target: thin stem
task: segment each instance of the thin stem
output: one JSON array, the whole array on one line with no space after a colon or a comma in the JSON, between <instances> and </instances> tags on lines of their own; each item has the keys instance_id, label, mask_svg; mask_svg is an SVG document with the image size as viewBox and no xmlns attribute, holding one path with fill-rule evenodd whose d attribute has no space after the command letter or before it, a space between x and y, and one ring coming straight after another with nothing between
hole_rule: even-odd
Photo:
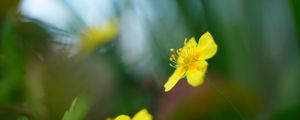
<instances>
[{"instance_id":1,"label":"thin stem","mask_svg":"<svg viewBox=\"0 0 300 120\"><path fill-rule=\"evenodd\" d=\"M228 97L221 92L219 88L217 88L217 86L211 81L207 78L208 83L215 91L216 92L228 103L229 103L234 110L239 116L241 119L242 120L244 120L244 118L242 114L241 113L234 104L230 101Z\"/></svg>"}]
</instances>

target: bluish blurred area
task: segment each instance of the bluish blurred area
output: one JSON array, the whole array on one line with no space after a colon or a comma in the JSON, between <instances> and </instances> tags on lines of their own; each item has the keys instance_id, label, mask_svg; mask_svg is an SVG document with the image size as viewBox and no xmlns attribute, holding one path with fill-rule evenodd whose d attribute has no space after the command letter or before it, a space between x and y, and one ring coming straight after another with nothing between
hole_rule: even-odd
<instances>
[{"instance_id":1,"label":"bluish blurred area","mask_svg":"<svg viewBox=\"0 0 300 120\"><path fill-rule=\"evenodd\" d=\"M0 120L57 120L61 119L75 97L84 97L88 103L85 119L92 120L99 120L123 114L133 115L142 108L147 108L156 120L238 120L242 119L259 120L300 120L300 56L300 0L271 0L267 1L255 0L180 0L168 1L154 0L150 1L130 0L88 0L6 0L0 2ZM213 58L208 60L209 66L204 84L198 87L190 87L184 78L168 93L164 92L163 85L174 70L169 64L170 48L178 48L183 46L184 39L194 37L198 40L202 34L209 31L218 45L218 52Z\"/></svg>"}]
</instances>

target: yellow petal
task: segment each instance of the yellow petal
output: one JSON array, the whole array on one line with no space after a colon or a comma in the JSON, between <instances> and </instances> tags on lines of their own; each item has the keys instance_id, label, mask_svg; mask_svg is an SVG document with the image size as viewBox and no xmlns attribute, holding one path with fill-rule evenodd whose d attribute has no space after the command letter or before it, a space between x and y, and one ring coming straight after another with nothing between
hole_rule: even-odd
<instances>
[{"instance_id":1,"label":"yellow petal","mask_svg":"<svg viewBox=\"0 0 300 120\"><path fill-rule=\"evenodd\" d=\"M184 48L189 47L189 48L194 47L194 48L197 47L197 43L194 37L190 38L189 40L185 40L184 47Z\"/></svg>"},{"instance_id":2,"label":"yellow petal","mask_svg":"<svg viewBox=\"0 0 300 120\"><path fill-rule=\"evenodd\" d=\"M142 109L142 110L135 114L133 118L131 119L134 120L152 120L152 118L151 113L150 115L146 109Z\"/></svg>"},{"instance_id":3,"label":"yellow petal","mask_svg":"<svg viewBox=\"0 0 300 120\"><path fill-rule=\"evenodd\" d=\"M207 32L201 36L199 40L198 46L197 47L200 54L198 58L199 59L208 59L212 57L216 54L217 50L217 46L212 36L209 32Z\"/></svg>"},{"instance_id":4,"label":"yellow petal","mask_svg":"<svg viewBox=\"0 0 300 120\"><path fill-rule=\"evenodd\" d=\"M130 117L126 115L120 115L113 120L130 120Z\"/></svg>"},{"instance_id":5,"label":"yellow petal","mask_svg":"<svg viewBox=\"0 0 300 120\"><path fill-rule=\"evenodd\" d=\"M203 83L204 79L208 64L206 61L199 61L195 63L192 63L194 64L190 67L189 68L187 72L186 71L187 80L190 85L194 87L201 85Z\"/></svg>"},{"instance_id":6,"label":"yellow petal","mask_svg":"<svg viewBox=\"0 0 300 120\"><path fill-rule=\"evenodd\" d=\"M184 68L182 67L177 67L173 74L169 77L168 81L164 84L165 92L167 92L171 90L181 78L184 74L185 72Z\"/></svg>"}]
</instances>

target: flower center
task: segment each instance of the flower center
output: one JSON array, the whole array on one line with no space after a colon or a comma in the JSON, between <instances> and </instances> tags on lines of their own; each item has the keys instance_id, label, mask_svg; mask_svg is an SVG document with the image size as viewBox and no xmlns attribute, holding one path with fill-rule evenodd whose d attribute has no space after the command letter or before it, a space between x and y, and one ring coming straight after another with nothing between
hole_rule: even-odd
<instances>
[{"instance_id":1,"label":"flower center","mask_svg":"<svg viewBox=\"0 0 300 120\"><path fill-rule=\"evenodd\" d=\"M175 63L175 65L171 64L170 65L170 66L175 68L179 66L181 66L188 69L188 68L193 67L194 64L193 63L197 61L199 56L199 52L198 54L197 51L193 48L188 48L184 49L180 48L175 52L173 48L170 49L170 50L172 54L171 55L169 59L171 62Z\"/></svg>"}]
</instances>

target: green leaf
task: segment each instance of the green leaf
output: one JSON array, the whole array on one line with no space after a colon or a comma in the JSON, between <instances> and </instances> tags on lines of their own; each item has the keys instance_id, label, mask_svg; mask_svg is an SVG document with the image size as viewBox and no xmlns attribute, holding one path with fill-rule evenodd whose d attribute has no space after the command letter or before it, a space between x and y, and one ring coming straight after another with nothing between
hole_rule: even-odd
<instances>
[{"instance_id":1,"label":"green leaf","mask_svg":"<svg viewBox=\"0 0 300 120\"><path fill-rule=\"evenodd\" d=\"M69 109L69 110L66 111L62 119L63 120L83 120L88 111L88 110L90 106L90 105L86 99L82 97L78 98L77 96L73 101Z\"/></svg>"}]
</instances>

